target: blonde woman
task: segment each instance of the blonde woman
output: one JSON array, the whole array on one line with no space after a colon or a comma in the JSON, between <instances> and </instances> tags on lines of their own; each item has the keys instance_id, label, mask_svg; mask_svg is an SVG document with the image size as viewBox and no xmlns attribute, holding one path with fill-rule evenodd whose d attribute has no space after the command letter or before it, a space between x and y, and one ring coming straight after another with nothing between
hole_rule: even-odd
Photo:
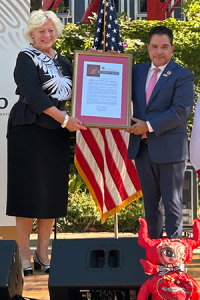
<instances>
[{"instance_id":1,"label":"blonde woman","mask_svg":"<svg viewBox=\"0 0 200 300\"><path fill-rule=\"evenodd\" d=\"M50 262L48 256L48 246L54 218L65 216L67 212L69 164L69 132L81 129L86 129L80 121L67 115L65 109L66 101L70 100L72 88L72 73L70 61L56 52L52 47L57 37L61 34L63 26L59 18L53 12L40 10L31 12L27 27L24 33L25 38L33 45L24 49L19 53L14 72L14 78L17 86L16 93L19 97L18 102L12 108L8 124L8 184L7 215L16 216L16 220L22 264L25 276L33 274L30 257L30 235L34 218L37 218L38 234L37 250L34 255L34 269L42 269L48 274L50 269Z\"/></svg>"}]
</instances>

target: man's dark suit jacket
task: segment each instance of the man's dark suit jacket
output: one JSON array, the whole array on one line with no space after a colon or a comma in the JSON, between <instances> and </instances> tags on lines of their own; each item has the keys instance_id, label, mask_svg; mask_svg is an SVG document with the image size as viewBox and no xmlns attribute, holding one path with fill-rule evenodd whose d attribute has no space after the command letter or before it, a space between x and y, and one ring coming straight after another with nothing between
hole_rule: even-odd
<instances>
[{"instance_id":1,"label":"man's dark suit jacket","mask_svg":"<svg viewBox=\"0 0 200 300\"><path fill-rule=\"evenodd\" d=\"M187 119L191 112L193 105L194 93L193 88L194 76L191 72L177 64L171 59L157 82L147 106L146 105L146 95L145 88L147 75L151 64L150 62L133 66L133 84L132 88L133 92L132 96L133 106L133 117L146 121L149 121L153 129L153 132L147 132L148 148L149 153L152 160L157 163L165 163L183 161L188 159ZM130 138L128 152L128 157L134 159L139 151L141 135L130 134Z\"/></svg>"}]
</instances>

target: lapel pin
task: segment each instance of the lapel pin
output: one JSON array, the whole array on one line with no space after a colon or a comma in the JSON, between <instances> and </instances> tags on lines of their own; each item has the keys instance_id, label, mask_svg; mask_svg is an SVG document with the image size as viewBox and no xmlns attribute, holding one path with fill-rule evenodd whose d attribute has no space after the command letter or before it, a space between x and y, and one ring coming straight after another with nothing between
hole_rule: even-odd
<instances>
[{"instance_id":1,"label":"lapel pin","mask_svg":"<svg viewBox=\"0 0 200 300\"><path fill-rule=\"evenodd\" d=\"M171 73L171 71L169 71L165 74L162 75L166 77L169 76Z\"/></svg>"}]
</instances>

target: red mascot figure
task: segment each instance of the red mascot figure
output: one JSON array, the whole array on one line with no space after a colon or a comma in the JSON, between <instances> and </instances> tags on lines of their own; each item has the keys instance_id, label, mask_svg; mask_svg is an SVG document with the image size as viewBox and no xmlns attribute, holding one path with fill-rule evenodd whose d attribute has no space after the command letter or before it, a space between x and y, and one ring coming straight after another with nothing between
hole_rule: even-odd
<instances>
[{"instance_id":1,"label":"red mascot figure","mask_svg":"<svg viewBox=\"0 0 200 300\"><path fill-rule=\"evenodd\" d=\"M192 261L193 249L197 248L200 244L200 219L194 220L193 231L193 238L173 239L164 238L160 239L150 239L148 235L148 227L145 219L140 218L140 228L138 234L138 242L142 247L146 249L146 260L141 259L140 261L146 274L150 275L155 274L147 280L141 287L136 300L147 300L149 295L152 294L152 300L188 300L190 299L195 300L200 299L200 288L193 278L188 275L184 266L183 265Z\"/></svg>"}]
</instances>

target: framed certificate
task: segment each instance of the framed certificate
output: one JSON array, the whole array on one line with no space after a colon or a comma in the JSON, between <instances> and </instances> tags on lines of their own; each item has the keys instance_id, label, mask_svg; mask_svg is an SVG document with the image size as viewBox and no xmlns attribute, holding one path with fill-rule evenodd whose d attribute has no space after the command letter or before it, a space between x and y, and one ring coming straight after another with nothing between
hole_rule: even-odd
<instances>
[{"instance_id":1,"label":"framed certificate","mask_svg":"<svg viewBox=\"0 0 200 300\"><path fill-rule=\"evenodd\" d=\"M109 52L77 51L75 51L74 62L73 84L72 97L72 116L77 118L83 122L86 127L111 128L124 129L130 126L131 120L131 100L132 68L132 54L117 54Z\"/></svg>"}]
</instances>

